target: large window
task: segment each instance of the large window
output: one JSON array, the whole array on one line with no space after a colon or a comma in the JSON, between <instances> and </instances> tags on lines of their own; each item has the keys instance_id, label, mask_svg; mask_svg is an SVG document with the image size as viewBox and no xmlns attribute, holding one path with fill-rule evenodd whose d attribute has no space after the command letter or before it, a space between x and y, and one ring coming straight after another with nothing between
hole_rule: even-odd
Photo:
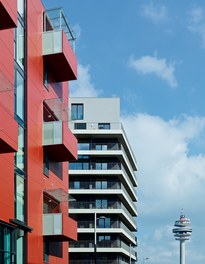
<instances>
[{"instance_id":1,"label":"large window","mask_svg":"<svg viewBox=\"0 0 205 264\"><path fill-rule=\"evenodd\" d=\"M71 107L71 119L74 120L83 120L84 116L84 108L83 104L72 104Z\"/></svg>"},{"instance_id":2,"label":"large window","mask_svg":"<svg viewBox=\"0 0 205 264\"><path fill-rule=\"evenodd\" d=\"M16 259L15 248L15 243L14 239L15 239L14 233L14 229L10 228L6 226L0 225L0 263L5 264L12 264L16 263L15 257Z\"/></svg>"}]
</instances>

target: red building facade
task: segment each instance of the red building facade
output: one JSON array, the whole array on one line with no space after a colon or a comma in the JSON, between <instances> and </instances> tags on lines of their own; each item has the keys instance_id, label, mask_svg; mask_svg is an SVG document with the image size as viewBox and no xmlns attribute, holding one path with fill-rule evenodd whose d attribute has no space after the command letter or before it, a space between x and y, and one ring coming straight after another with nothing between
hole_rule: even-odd
<instances>
[{"instance_id":1,"label":"red building facade","mask_svg":"<svg viewBox=\"0 0 205 264\"><path fill-rule=\"evenodd\" d=\"M68 127L68 81L77 79L77 61L72 48L73 35L62 9L45 11L41 0L0 0L0 172L0 263L9 264L69 263L68 251L69 241L77 239L77 226L75 221L68 217L68 161L77 159L77 141Z\"/></svg>"}]
</instances>

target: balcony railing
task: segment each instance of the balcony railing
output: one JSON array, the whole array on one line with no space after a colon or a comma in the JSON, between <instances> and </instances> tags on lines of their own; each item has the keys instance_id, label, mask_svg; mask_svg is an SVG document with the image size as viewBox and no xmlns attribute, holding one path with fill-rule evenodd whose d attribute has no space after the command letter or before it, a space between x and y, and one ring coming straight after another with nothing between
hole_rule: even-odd
<instances>
[{"instance_id":1,"label":"balcony railing","mask_svg":"<svg viewBox=\"0 0 205 264\"><path fill-rule=\"evenodd\" d=\"M76 223L73 219L69 218L68 215L60 213L52 213L48 214L43 214L43 236L48 236L52 237L56 240L61 241L68 241L71 239L76 239L77 230L76 227L77 224Z\"/></svg>"},{"instance_id":2,"label":"balcony railing","mask_svg":"<svg viewBox=\"0 0 205 264\"><path fill-rule=\"evenodd\" d=\"M133 206L135 211L137 210L136 204L131 200L130 195L127 191L126 189L121 182L113 182L105 181L95 182L97 181L90 182L86 182L82 181L84 182L79 182L79 185L76 185L75 182L70 182L69 185L70 190L83 190L90 189L99 191L102 190L121 190L125 193L126 197L127 200L128 198L129 204L132 208ZM97 185L100 184L100 187Z\"/></svg>"},{"instance_id":3,"label":"balcony railing","mask_svg":"<svg viewBox=\"0 0 205 264\"><path fill-rule=\"evenodd\" d=\"M118 122L111 122L110 124L110 128L111 129L106 129L106 133L108 130L112 131L113 130L121 130L126 142L126 144L130 153L135 164L137 164L134 154L130 145L126 134L123 126L122 123ZM101 130L100 131L98 127L99 123L95 122L86 122L86 125L84 130L91 130L93 134L95 130L96 131L101 132L103 133L103 129ZM82 130L83 131L75 129L75 123L78 123L73 120L74 121L70 121L69 124L70 129L75 131L75 133L86 133Z\"/></svg>"},{"instance_id":4,"label":"balcony railing","mask_svg":"<svg viewBox=\"0 0 205 264\"><path fill-rule=\"evenodd\" d=\"M136 256L136 252L134 248L129 245L128 245L122 241L118 240L106 240L98 241L97 244L97 248L121 248L127 251L128 255L129 254L131 253L132 256ZM94 248L94 241L90 240L83 240L79 241L72 241L69 243L69 247L72 248Z\"/></svg>"},{"instance_id":5,"label":"balcony railing","mask_svg":"<svg viewBox=\"0 0 205 264\"><path fill-rule=\"evenodd\" d=\"M77 156L77 141L67 126L67 122L57 121L53 121L55 122L44 122L43 125L43 145L46 151L46 152L51 159L58 162L74 160Z\"/></svg>"},{"instance_id":6,"label":"balcony railing","mask_svg":"<svg viewBox=\"0 0 205 264\"><path fill-rule=\"evenodd\" d=\"M136 192L134 188L133 189L133 184L131 181L129 176L124 167L121 163L117 162L92 162L88 161L84 162L79 162L70 162L69 165L69 169L72 174L72 170L109 170L122 170L126 177L126 182L130 183L129 184L130 189L131 188L133 193L136 195Z\"/></svg>"},{"instance_id":7,"label":"balcony railing","mask_svg":"<svg viewBox=\"0 0 205 264\"><path fill-rule=\"evenodd\" d=\"M75 46L75 37L70 25L66 17L62 8L56 8L54 9L50 9L45 11L44 16L44 32L53 30L56 31L64 31L67 38L74 50Z\"/></svg>"},{"instance_id":8,"label":"balcony railing","mask_svg":"<svg viewBox=\"0 0 205 264\"><path fill-rule=\"evenodd\" d=\"M56 82L61 82L73 80L77 79L77 61L76 57L74 53L74 46L75 38L71 29L64 14L62 9L54 9L48 10L44 13L44 31L42 37L42 54L44 57L46 63L45 64L47 70L52 73L53 77Z\"/></svg>"},{"instance_id":9,"label":"balcony railing","mask_svg":"<svg viewBox=\"0 0 205 264\"><path fill-rule=\"evenodd\" d=\"M81 201L70 201L69 204L69 208L72 209L122 209L122 210L127 217L129 218L129 222L132 223L132 226L135 226L136 229L136 224L134 220L133 221L133 217L124 205L120 202L110 202L108 201L107 203L99 205L94 201L93 202Z\"/></svg>"},{"instance_id":10,"label":"balcony railing","mask_svg":"<svg viewBox=\"0 0 205 264\"><path fill-rule=\"evenodd\" d=\"M104 228L109 229L109 227L111 232L113 228L122 229L134 240L136 240L136 238L135 234L131 231L130 230L124 223L120 221L121 222L117 221L111 221L110 225L108 226L106 225L102 227L103 226L100 226L97 222L97 228L101 229L103 230ZM94 221L77 221L78 226L79 230L81 228L94 228Z\"/></svg>"},{"instance_id":11,"label":"balcony railing","mask_svg":"<svg viewBox=\"0 0 205 264\"><path fill-rule=\"evenodd\" d=\"M96 263L99 264L135 264L136 262L132 260L131 262L129 261L130 262L126 262L122 260L111 260L113 259L102 260L98 258ZM95 261L93 260L87 260L83 259L79 260L71 260L70 258L69 263L70 264L95 264Z\"/></svg>"}]
</instances>

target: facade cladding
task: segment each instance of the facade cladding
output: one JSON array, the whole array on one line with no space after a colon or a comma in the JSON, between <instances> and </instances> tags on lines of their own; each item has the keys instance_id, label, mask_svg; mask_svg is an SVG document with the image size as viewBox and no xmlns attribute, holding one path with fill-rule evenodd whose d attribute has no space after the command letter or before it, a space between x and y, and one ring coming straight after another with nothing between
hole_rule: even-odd
<instances>
[{"instance_id":1,"label":"facade cladding","mask_svg":"<svg viewBox=\"0 0 205 264\"><path fill-rule=\"evenodd\" d=\"M61 9L45 11L41 0L0 0L0 172L0 209L0 263L11 264L68 263L68 241L77 239L77 223L68 216L68 161L77 159L77 140L68 128L68 81L76 79L77 73L77 61L71 46L71 42L74 38ZM59 20L62 27L58 26Z\"/></svg>"},{"instance_id":2,"label":"facade cladding","mask_svg":"<svg viewBox=\"0 0 205 264\"><path fill-rule=\"evenodd\" d=\"M137 198L136 191L137 183L135 172L137 169L137 164L120 120L120 103L119 98L71 98L69 102L69 107L71 110L71 115L69 124L71 129L78 139L78 161L70 162L69 167L69 210L70 216L78 222L78 241L72 241L69 248L70 264L115 264L136 263L137 259L136 247L137 245L136 233L137 229L136 223L137 211L136 206Z\"/></svg>"}]
</instances>

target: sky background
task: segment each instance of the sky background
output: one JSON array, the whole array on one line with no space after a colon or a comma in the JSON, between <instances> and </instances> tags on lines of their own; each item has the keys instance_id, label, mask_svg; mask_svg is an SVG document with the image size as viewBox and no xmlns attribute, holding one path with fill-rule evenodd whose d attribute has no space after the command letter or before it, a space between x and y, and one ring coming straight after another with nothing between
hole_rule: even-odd
<instances>
[{"instance_id":1,"label":"sky background","mask_svg":"<svg viewBox=\"0 0 205 264\"><path fill-rule=\"evenodd\" d=\"M187 264L205 264L205 258L205 155L205 11L205 0L158 0L154 1L140 0L61 0L43 0L46 7L50 8L62 6L73 29L77 38L76 43L76 53L78 60L78 81L71 84L70 89L71 96L81 96L120 97L122 121L137 159L139 170L137 174L139 186L137 190L139 200L138 205L138 263L143 263L143 257L148 257L147 264L174 264L179 263L179 243L173 239L172 230L174 221L178 219L182 207L186 216L191 219L193 233L190 241L186 243L187 255Z\"/></svg>"}]
</instances>

